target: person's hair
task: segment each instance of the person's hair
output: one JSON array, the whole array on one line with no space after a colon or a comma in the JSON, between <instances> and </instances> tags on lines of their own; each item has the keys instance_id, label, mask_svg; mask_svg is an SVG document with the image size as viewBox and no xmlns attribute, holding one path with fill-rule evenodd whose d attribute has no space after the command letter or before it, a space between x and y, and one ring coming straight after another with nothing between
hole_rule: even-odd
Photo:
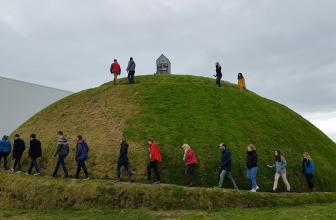
<instances>
[{"instance_id":1,"label":"person's hair","mask_svg":"<svg viewBox=\"0 0 336 220\"><path fill-rule=\"evenodd\" d=\"M21 136L19 134L15 134L15 135L13 136L17 138Z\"/></svg>"},{"instance_id":2,"label":"person's hair","mask_svg":"<svg viewBox=\"0 0 336 220\"><path fill-rule=\"evenodd\" d=\"M36 134L31 134L30 137L34 139L36 138Z\"/></svg>"},{"instance_id":3,"label":"person's hair","mask_svg":"<svg viewBox=\"0 0 336 220\"><path fill-rule=\"evenodd\" d=\"M311 160L311 158L308 152L304 152L304 157L305 157L309 160Z\"/></svg>"},{"instance_id":4,"label":"person's hair","mask_svg":"<svg viewBox=\"0 0 336 220\"><path fill-rule=\"evenodd\" d=\"M5 135L4 134L3 139L8 139L8 137L9 136Z\"/></svg>"},{"instance_id":5,"label":"person's hair","mask_svg":"<svg viewBox=\"0 0 336 220\"><path fill-rule=\"evenodd\" d=\"M117 59L114 59L114 62L117 62Z\"/></svg>"},{"instance_id":6,"label":"person's hair","mask_svg":"<svg viewBox=\"0 0 336 220\"><path fill-rule=\"evenodd\" d=\"M188 144L184 144L183 143L182 148L190 149L191 148Z\"/></svg>"},{"instance_id":7,"label":"person's hair","mask_svg":"<svg viewBox=\"0 0 336 220\"><path fill-rule=\"evenodd\" d=\"M220 146L225 147L225 149L227 149L227 145L225 143L221 143Z\"/></svg>"},{"instance_id":8,"label":"person's hair","mask_svg":"<svg viewBox=\"0 0 336 220\"><path fill-rule=\"evenodd\" d=\"M60 131L56 134L61 135L63 135L63 133L64 132Z\"/></svg>"},{"instance_id":9,"label":"person's hair","mask_svg":"<svg viewBox=\"0 0 336 220\"><path fill-rule=\"evenodd\" d=\"M246 147L250 148L254 151L256 151L256 147L252 144L250 144Z\"/></svg>"},{"instance_id":10,"label":"person's hair","mask_svg":"<svg viewBox=\"0 0 336 220\"><path fill-rule=\"evenodd\" d=\"M277 156L275 156L275 161L276 161L280 162L281 160L281 155L282 155L280 151L279 150L275 150L276 153L277 151Z\"/></svg>"},{"instance_id":11,"label":"person's hair","mask_svg":"<svg viewBox=\"0 0 336 220\"><path fill-rule=\"evenodd\" d=\"M238 73L238 79L243 79L244 78L242 73Z\"/></svg>"},{"instance_id":12,"label":"person's hair","mask_svg":"<svg viewBox=\"0 0 336 220\"><path fill-rule=\"evenodd\" d=\"M83 140L83 139L82 135L77 135L77 139L79 140Z\"/></svg>"},{"instance_id":13,"label":"person's hair","mask_svg":"<svg viewBox=\"0 0 336 220\"><path fill-rule=\"evenodd\" d=\"M147 140L147 141L154 142L154 138L153 137L149 137Z\"/></svg>"},{"instance_id":14,"label":"person's hair","mask_svg":"<svg viewBox=\"0 0 336 220\"><path fill-rule=\"evenodd\" d=\"M133 60L133 57L130 57L130 60Z\"/></svg>"},{"instance_id":15,"label":"person's hair","mask_svg":"<svg viewBox=\"0 0 336 220\"><path fill-rule=\"evenodd\" d=\"M221 67L220 63L218 62L216 62L216 67Z\"/></svg>"}]
</instances>

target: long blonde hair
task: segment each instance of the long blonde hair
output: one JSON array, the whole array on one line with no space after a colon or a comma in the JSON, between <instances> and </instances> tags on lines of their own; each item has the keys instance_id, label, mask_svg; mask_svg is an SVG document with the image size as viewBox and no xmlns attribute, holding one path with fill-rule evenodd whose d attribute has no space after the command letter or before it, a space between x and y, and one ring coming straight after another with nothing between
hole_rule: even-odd
<instances>
[{"instance_id":1,"label":"long blonde hair","mask_svg":"<svg viewBox=\"0 0 336 220\"><path fill-rule=\"evenodd\" d=\"M249 148L250 148L254 151L256 151L256 147L252 144L250 144L246 147Z\"/></svg>"},{"instance_id":2,"label":"long blonde hair","mask_svg":"<svg viewBox=\"0 0 336 220\"><path fill-rule=\"evenodd\" d=\"M309 160L311 160L312 159L308 152L304 152L303 156L307 158Z\"/></svg>"},{"instance_id":3,"label":"long blonde hair","mask_svg":"<svg viewBox=\"0 0 336 220\"><path fill-rule=\"evenodd\" d=\"M191 148L188 144L183 144L182 147L184 150L187 150Z\"/></svg>"}]
</instances>

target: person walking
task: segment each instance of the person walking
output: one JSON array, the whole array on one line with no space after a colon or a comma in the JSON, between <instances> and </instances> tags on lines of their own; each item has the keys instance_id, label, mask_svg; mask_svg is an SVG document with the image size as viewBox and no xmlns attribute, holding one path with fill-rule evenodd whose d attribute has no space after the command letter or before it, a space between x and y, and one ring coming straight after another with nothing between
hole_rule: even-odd
<instances>
[{"instance_id":1,"label":"person walking","mask_svg":"<svg viewBox=\"0 0 336 220\"><path fill-rule=\"evenodd\" d=\"M76 158L77 168L75 178L78 180L81 169L82 169L86 177L86 180L89 180L89 176L87 168L85 162L88 158L89 147L88 145L83 138L82 135L78 135L77 137L76 152Z\"/></svg>"},{"instance_id":2,"label":"person walking","mask_svg":"<svg viewBox=\"0 0 336 220\"><path fill-rule=\"evenodd\" d=\"M274 152L275 156L275 164L271 165L268 165L268 167L273 168L275 168L276 173L275 174L273 187L273 191L276 192L278 187L278 183L280 176L282 177L284 184L285 182L287 192L290 192L291 188L291 187L287 179L287 173L286 171L287 163L285 158L278 149Z\"/></svg>"},{"instance_id":3,"label":"person walking","mask_svg":"<svg viewBox=\"0 0 336 220\"><path fill-rule=\"evenodd\" d=\"M154 138L148 138L148 140L147 142L149 146L149 151L150 153L149 158L150 156L150 161L147 168L147 183L152 183L151 180L152 169L154 171L157 181L153 183L157 183L159 184L161 180L160 181L160 176L158 168L159 163L161 160L161 156L158 144L156 143L155 142Z\"/></svg>"},{"instance_id":4,"label":"person walking","mask_svg":"<svg viewBox=\"0 0 336 220\"><path fill-rule=\"evenodd\" d=\"M113 82L114 84L118 84L119 83L118 81L118 77L121 73L121 68L118 62L117 63L117 59L114 59L114 61L111 65L110 70L111 74L115 75L114 76Z\"/></svg>"},{"instance_id":5,"label":"person walking","mask_svg":"<svg viewBox=\"0 0 336 220\"><path fill-rule=\"evenodd\" d=\"M118 182L121 181L121 168L124 167L126 171L130 181L133 182L132 177L133 174L130 168L129 169L128 152L128 148L129 146L126 140L124 139L123 138L120 142L120 151L117 166L117 177L118 179L114 182Z\"/></svg>"},{"instance_id":6,"label":"person walking","mask_svg":"<svg viewBox=\"0 0 336 220\"><path fill-rule=\"evenodd\" d=\"M54 154L55 158L57 155L58 159L55 168L52 175L54 177L56 177L59 167L61 166L64 172L64 178L65 178L69 177L68 172L68 170L65 163L65 159L69 153L69 145L66 138L65 139L64 135L62 131L60 131L57 133L58 137L57 146L56 150Z\"/></svg>"},{"instance_id":7,"label":"person walking","mask_svg":"<svg viewBox=\"0 0 336 220\"><path fill-rule=\"evenodd\" d=\"M134 78L136 65L133 59L133 57L130 57L126 71L128 72L128 80L129 84L134 84Z\"/></svg>"},{"instance_id":8,"label":"person walking","mask_svg":"<svg viewBox=\"0 0 336 220\"><path fill-rule=\"evenodd\" d=\"M36 172L35 176L36 175L40 175L41 174L39 165L37 159L41 157L42 155L42 151L41 142L36 138L36 134L31 134L30 139L31 137L30 143L30 147L28 151L28 155L31 160L29 168L27 172L28 175L31 175L33 167L35 168Z\"/></svg>"},{"instance_id":9,"label":"person walking","mask_svg":"<svg viewBox=\"0 0 336 220\"><path fill-rule=\"evenodd\" d=\"M21 158L25 150L25 144L24 140L21 139L19 134L15 134L14 136L13 153L14 164L12 169L10 170L13 172L15 172L17 170L19 172L21 172Z\"/></svg>"},{"instance_id":10,"label":"person walking","mask_svg":"<svg viewBox=\"0 0 336 220\"><path fill-rule=\"evenodd\" d=\"M221 84L222 73L221 68L221 64L220 66L219 62L216 62L215 66L216 70L216 75L213 76L216 77L216 84L218 87L222 87Z\"/></svg>"},{"instance_id":11,"label":"person walking","mask_svg":"<svg viewBox=\"0 0 336 220\"><path fill-rule=\"evenodd\" d=\"M220 180L218 186L218 188L223 188L223 185L225 177L228 177L232 184L234 188L234 189L238 190L238 188L234 179L233 178L231 173L232 165L231 153L226 144L222 143L219 146L219 147L221 151L221 168L220 166L221 171L220 176Z\"/></svg>"},{"instance_id":12,"label":"person walking","mask_svg":"<svg viewBox=\"0 0 336 220\"><path fill-rule=\"evenodd\" d=\"M310 156L308 152L304 152L303 156L302 167L302 172L304 175L305 176L308 187L308 189L312 192L314 188L313 178L313 174L315 170L315 167L314 162Z\"/></svg>"},{"instance_id":13,"label":"person walking","mask_svg":"<svg viewBox=\"0 0 336 220\"><path fill-rule=\"evenodd\" d=\"M252 187L251 192L255 192L260 189L259 188L257 184L257 173L258 169L257 162L257 155L256 148L253 146L255 145L249 144L247 148L247 165L246 163L247 169L247 178L250 182L251 186Z\"/></svg>"},{"instance_id":14,"label":"person walking","mask_svg":"<svg viewBox=\"0 0 336 220\"><path fill-rule=\"evenodd\" d=\"M196 157L196 155L192 149L188 144L184 144L183 143L182 148L184 152L183 160L185 161L185 165L186 167L185 172L187 176L188 180L188 186L191 187L195 186L194 176L194 172L195 168L198 163L198 161Z\"/></svg>"},{"instance_id":15,"label":"person walking","mask_svg":"<svg viewBox=\"0 0 336 220\"><path fill-rule=\"evenodd\" d=\"M3 159L3 167L6 171L8 169L7 165L8 161L8 156L11 152L11 143L7 135L4 135L2 139L1 141L0 139L0 164L2 159Z\"/></svg>"},{"instance_id":16,"label":"person walking","mask_svg":"<svg viewBox=\"0 0 336 220\"><path fill-rule=\"evenodd\" d=\"M245 78L244 77L242 73L238 73L238 78L237 76L238 80L238 87L242 93L245 89L246 90Z\"/></svg>"}]
</instances>

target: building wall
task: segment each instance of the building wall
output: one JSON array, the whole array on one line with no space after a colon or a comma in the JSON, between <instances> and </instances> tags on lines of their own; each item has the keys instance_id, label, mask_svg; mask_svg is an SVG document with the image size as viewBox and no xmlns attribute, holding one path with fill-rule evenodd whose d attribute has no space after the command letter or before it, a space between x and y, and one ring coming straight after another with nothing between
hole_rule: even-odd
<instances>
[{"instance_id":1,"label":"building wall","mask_svg":"<svg viewBox=\"0 0 336 220\"><path fill-rule=\"evenodd\" d=\"M73 93L61 90L38 85L19 81L0 77L0 121L0 135L9 134L12 132L32 116L40 111L44 108L58 100Z\"/></svg>"}]
</instances>

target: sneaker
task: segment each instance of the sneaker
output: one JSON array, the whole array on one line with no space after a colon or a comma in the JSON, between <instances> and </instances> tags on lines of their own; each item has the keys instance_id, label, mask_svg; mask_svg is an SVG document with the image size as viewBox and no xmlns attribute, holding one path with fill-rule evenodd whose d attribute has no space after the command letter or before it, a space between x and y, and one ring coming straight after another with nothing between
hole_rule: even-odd
<instances>
[{"instance_id":1,"label":"sneaker","mask_svg":"<svg viewBox=\"0 0 336 220\"><path fill-rule=\"evenodd\" d=\"M42 173L38 173L34 174L34 176L40 176L41 174Z\"/></svg>"},{"instance_id":2,"label":"sneaker","mask_svg":"<svg viewBox=\"0 0 336 220\"><path fill-rule=\"evenodd\" d=\"M83 180L90 180L90 178L88 177Z\"/></svg>"},{"instance_id":3,"label":"sneaker","mask_svg":"<svg viewBox=\"0 0 336 220\"><path fill-rule=\"evenodd\" d=\"M26 172L23 174L28 175L32 175L30 173Z\"/></svg>"},{"instance_id":4,"label":"sneaker","mask_svg":"<svg viewBox=\"0 0 336 220\"><path fill-rule=\"evenodd\" d=\"M252 190L249 191L251 192L257 192L257 190L256 189L252 189Z\"/></svg>"},{"instance_id":5,"label":"sneaker","mask_svg":"<svg viewBox=\"0 0 336 220\"><path fill-rule=\"evenodd\" d=\"M121 182L121 179L118 179L114 181L112 182L115 183Z\"/></svg>"},{"instance_id":6,"label":"sneaker","mask_svg":"<svg viewBox=\"0 0 336 220\"><path fill-rule=\"evenodd\" d=\"M13 174L15 170L12 168L10 170Z\"/></svg>"},{"instance_id":7,"label":"sneaker","mask_svg":"<svg viewBox=\"0 0 336 220\"><path fill-rule=\"evenodd\" d=\"M153 184L160 184L160 181L155 181L157 182L153 182Z\"/></svg>"},{"instance_id":8,"label":"sneaker","mask_svg":"<svg viewBox=\"0 0 336 220\"><path fill-rule=\"evenodd\" d=\"M23 172L19 170L20 171L15 172L19 174Z\"/></svg>"},{"instance_id":9,"label":"sneaker","mask_svg":"<svg viewBox=\"0 0 336 220\"><path fill-rule=\"evenodd\" d=\"M256 189L254 190L258 191L260 189L259 186L256 186Z\"/></svg>"}]
</instances>

